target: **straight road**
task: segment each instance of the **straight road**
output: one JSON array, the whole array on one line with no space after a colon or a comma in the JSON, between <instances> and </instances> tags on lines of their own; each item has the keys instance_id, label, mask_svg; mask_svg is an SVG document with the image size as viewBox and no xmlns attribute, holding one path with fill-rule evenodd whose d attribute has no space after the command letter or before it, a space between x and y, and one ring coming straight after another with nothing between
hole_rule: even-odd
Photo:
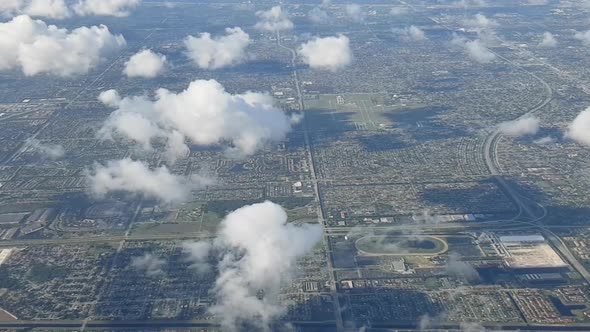
<instances>
[{"instance_id":1,"label":"straight road","mask_svg":"<svg viewBox=\"0 0 590 332\"><path fill-rule=\"evenodd\" d=\"M304 139L310 165L311 180L313 185L318 221L325 229L325 220L321 206L321 202L319 188L316 173L316 168L307 126L306 118L304 117L303 123ZM342 318L342 310L339 299L336 284L333 265L330 255L330 250L329 239L326 235L324 238L324 243L327 256L327 265L330 272L330 287L334 305L334 312L336 320L336 328L338 332L344 331L344 324ZM296 51L294 49L284 46L281 42L281 37L280 32L277 32L277 42L278 46L290 52L292 56L291 61L291 65L293 69L293 74L297 93L300 112L304 112L305 107L301 90L299 78L296 65L297 55Z\"/></svg>"}]
</instances>

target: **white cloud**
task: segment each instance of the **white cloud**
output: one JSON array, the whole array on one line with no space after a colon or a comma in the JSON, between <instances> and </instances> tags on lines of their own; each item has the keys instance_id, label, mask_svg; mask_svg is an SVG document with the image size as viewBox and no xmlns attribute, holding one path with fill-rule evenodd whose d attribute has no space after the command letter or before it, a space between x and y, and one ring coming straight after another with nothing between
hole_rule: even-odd
<instances>
[{"instance_id":1,"label":"white cloud","mask_svg":"<svg viewBox=\"0 0 590 332\"><path fill-rule=\"evenodd\" d=\"M551 144L556 142L556 139L550 136L546 136L541 138L540 138L534 141L535 144L542 145Z\"/></svg>"},{"instance_id":2,"label":"white cloud","mask_svg":"<svg viewBox=\"0 0 590 332\"><path fill-rule=\"evenodd\" d=\"M472 19L468 19L464 21L464 24L468 27L477 31L480 30L484 30L493 29L499 26L499 24L495 20L487 18L485 15L481 14L476 14Z\"/></svg>"},{"instance_id":3,"label":"white cloud","mask_svg":"<svg viewBox=\"0 0 590 332\"><path fill-rule=\"evenodd\" d=\"M255 14L261 19L255 24L255 28L263 31L274 32L293 29L294 25L292 22L282 10L280 6L275 6L270 9L266 11L259 11Z\"/></svg>"},{"instance_id":4,"label":"white cloud","mask_svg":"<svg viewBox=\"0 0 590 332\"><path fill-rule=\"evenodd\" d=\"M417 41L423 41L428 39L425 34L423 30L418 27L412 25L409 27L407 27L403 29L394 29L393 32L397 34L406 40Z\"/></svg>"},{"instance_id":5,"label":"white cloud","mask_svg":"<svg viewBox=\"0 0 590 332\"><path fill-rule=\"evenodd\" d=\"M576 32L574 36L575 39L579 40L586 46L590 46L590 30L583 32Z\"/></svg>"},{"instance_id":6,"label":"white cloud","mask_svg":"<svg viewBox=\"0 0 590 332\"><path fill-rule=\"evenodd\" d=\"M20 68L26 76L32 76L45 73L61 76L71 76L77 74L84 74L99 64L105 55L119 49L125 45L125 39L120 35L113 35L106 26L81 27L71 31L59 28L53 25L46 25L42 20L33 20L29 16L21 15L5 23L0 23L0 70L9 70Z\"/></svg>"},{"instance_id":7,"label":"white cloud","mask_svg":"<svg viewBox=\"0 0 590 332\"><path fill-rule=\"evenodd\" d=\"M451 253L448 259L445 267L446 273L454 277L464 279L471 281L479 280L480 276L476 269L470 264L462 260L460 255L456 253Z\"/></svg>"},{"instance_id":8,"label":"white cloud","mask_svg":"<svg viewBox=\"0 0 590 332\"><path fill-rule=\"evenodd\" d=\"M147 276L154 276L164 274L162 269L165 264L165 260L156 257L149 253L147 253L142 256L137 256L131 258L130 266L137 270L142 271L140 272L145 272Z\"/></svg>"},{"instance_id":9,"label":"white cloud","mask_svg":"<svg viewBox=\"0 0 590 332\"><path fill-rule=\"evenodd\" d=\"M0 1L0 13L4 14L5 15L9 15L19 10L24 5L22 4L23 0L2 0L4 1Z\"/></svg>"},{"instance_id":10,"label":"white cloud","mask_svg":"<svg viewBox=\"0 0 590 332\"><path fill-rule=\"evenodd\" d=\"M540 119L536 117L532 116L528 116L519 119L502 123L498 127L498 128L502 134L509 136L515 137L519 137L527 135L534 135L539 131L540 127Z\"/></svg>"},{"instance_id":11,"label":"white cloud","mask_svg":"<svg viewBox=\"0 0 590 332\"><path fill-rule=\"evenodd\" d=\"M38 17L44 17L54 19L63 19L72 15L66 3L66 0L2 0L0 3L0 14L8 16L23 14ZM83 16L96 15L124 17L129 15L129 11L139 5L142 0L78 0L78 2L72 6L73 11L78 15Z\"/></svg>"},{"instance_id":12,"label":"white cloud","mask_svg":"<svg viewBox=\"0 0 590 332\"><path fill-rule=\"evenodd\" d=\"M207 273L212 271L212 266L208 263L208 259L210 254L213 249L211 244L207 242L184 242L182 245L182 250L186 255L186 261L191 263L190 268L200 273Z\"/></svg>"},{"instance_id":13,"label":"white cloud","mask_svg":"<svg viewBox=\"0 0 590 332\"><path fill-rule=\"evenodd\" d=\"M496 59L496 55L489 50L480 40L477 39L472 41L467 41L464 46L467 54L471 58L477 62L482 63L489 63Z\"/></svg>"},{"instance_id":14,"label":"white cloud","mask_svg":"<svg viewBox=\"0 0 590 332\"><path fill-rule=\"evenodd\" d=\"M485 332L488 330L478 322L462 322L460 325L460 331L463 332Z\"/></svg>"},{"instance_id":15,"label":"white cloud","mask_svg":"<svg viewBox=\"0 0 590 332\"><path fill-rule=\"evenodd\" d=\"M172 174L165 166L160 167L152 170L142 162L132 160L128 158L122 160L110 161L106 165L95 164L92 170L87 170L86 176L89 186L89 191L94 197L103 198L109 193L114 192L125 192L144 196L150 198L156 199L164 203L169 204L183 202L188 199L192 189L200 188L212 184L212 180L199 176L195 176L188 178Z\"/></svg>"},{"instance_id":16,"label":"white cloud","mask_svg":"<svg viewBox=\"0 0 590 332\"><path fill-rule=\"evenodd\" d=\"M7 16L11 16L20 14L24 14L37 17L44 17L54 19L63 19L70 16L70 12L64 0L3 0L0 4L0 14Z\"/></svg>"},{"instance_id":17,"label":"white cloud","mask_svg":"<svg viewBox=\"0 0 590 332\"><path fill-rule=\"evenodd\" d=\"M565 136L583 145L590 146L590 108L587 108L578 115L569 126Z\"/></svg>"},{"instance_id":18,"label":"white cloud","mask_svg":"<svg viewBox=\"0 0 590 332\"><path fill-rule=\"evenodd\" d=\"M402 15L408 13L408 8L404 7L396 6L397 7L392 7L390 11L390 15L397 16Z\"/></svg>"},{"instance_id":19,"label":"white cloud","mask_svg":"<svg viewBox=\"0 0 590 332\"><path fill-rule=\"evenodd\" d=\"M348 17L352 20L356 22L361 22L363 21L365 17L365 13L363 11L361 6L357 4L349 4L345 6L345 11Z\"/></svg>"},{"instance_id":20,"label":"white cloud","mask_svg":"<svg viewBox=\"0 0 590 332\"><path fill-rule=\"evenodd\" d=\"M62 19L66 18L70 16L70 12L65 3L64 0L32 0L25 8L23 12L29 15L39 17L45 17L55 19Z\"/></svg>"},{"instance_id":21,"label":"white cloud","mask_svg":"<svg viewBox=\"0 0 590 332\"><path fill-rule=\"evenodd\" d=\"M424 31L421 29L413 25L408 29L408 33L411 39L415 41L427 40L428 39L425 35Z\"/></svg>"},{"instance_id":22,"label":"white cloud","mask_svg":"<svg viewBox=\"0 0 590 332\"><path fill-rule=\"evenodd\" d=\"M560 5L568 5L573 7L577 7L586 9L590 9L590 0L573 0L567 1L561 0L560 3Z\"/></svg>"},{"instance_id":23,"label":"white cloud","mask_svg":"<svg viewBox=\"0 0 590 332\"><path fill-rule=\"evenodd\" d=\"M29 149L35 151L44 157L55 160L62 158L65 154L65 150L62 145L54 144L46 144L34 138L30 138L25 141Z\"/></svg>"},{"instance_id":24,"label":"white cloud","mask_svg":"<svg viewBox=\"0 0 590 332\"><path fill-rule=\"evenodd\" d=\"M349 38L343 35L321 38L317 37L301 45L297 51L303 62L309 65L311 68L319 70L327 70L335 72L342 69L350 64L352 60L352 52L350 48Z\"/></svg>"},{"instance_id":25,"label":"white cloud","mask_svg":"<svg viewBox=\"0 0 590 332\"><path fill-rule=\"evenodd\" d=\"M284 312L284 308L279 302L280 287L285 285L292 279L294 267L298 259L311 251L321 241L323 234L322 226L318 224L308 224L301 226L287 223L287 213L278 205L268 201L243 207L229 214L222 222L214 244L217 250L223 253L217 268L219 272L213 291L217 303L210 308L210 312L221 319L225 331L237 331L239 323L246 321L258 325L262 330L267 330L274 319L279 318ZM203 255L203 251L200 247L198 252Z\"/></svg>"},{"instance_id":26,"label":"white cloud","mask_svg":"<svg viewBox=\"0 0 590 332\"><path fill-rule=\"evenodd\" d=\"M246 55L245 51L247 47L251 42L248 34L238 27L233 28L227 28L225 36L214 38L208 33L202 33L198 37L188 36L184 42L188 55L191 59L199 68L206 69L217 69L235 65L241 63L246 59Z\"/></svg>"},{"instance_id":27,"label":"white cloud","mask_svg":"<svg viewBox=\"0 0 590 332\"><path fill-rule=\"evenodd\" d=\"M452 5L459 7L465 8L470 7L477 7L486 6L487 4L488 3L484 0L459 0L461 1L457 1Z\"/></svg>"},{"instance_id":28,"label":"white cloud","mask_svg":"<svg viewBox=\"0 0 590 332\"><path fill-rule=\"evenodd\" d=\"M417 326L419 332L420 331L426 331L436 327L442 322L446 320L447 316L445 312L442 312L435 316L432 316L428 313L424 314L419 318Z\"/></svg>"},{"instance_id":29,"label":"white cloud","mask_svg":"<svg viewBox=\"0 0 590 332\"><path fill-rule=\"evenodd\" d=\"M477 39L472 41L466 40L466 39L455 35L452 40L451 44L459 46L464 50L468 57L477 62L485 64L491 62L496 59L496 55L489 50L480 39Z\"/></svg>"},{"instance_id":30,"label":"white cloud","mask_svg":"<svg viewBox=\"0 0 590 332\"><path fill-rule=\"evenodd\" d=\"M119 94L116 90L112 89L109 90L101 92L98 98L98 100L102 102L105 105L109 107L116 107L120 104L121 100L121 98Z\"/></svg>"},{"instance_id":31,"label":"white cloud","mask_svg":"<svg viewBox=\"0 0 590 332\"><path fill-rule=\"evenodd\" d=\"M83 16L95 15L102 16L107 16L124 17L129 15L131 10L138 6L141 2L141 0L79 0L73 7L73 9L78 15Z\"/></svg>"},{"instance_id":32,"label":"white cloud","mask_svg":"<svg viewBox=\"0 0 590 332\"><path fill-rule=\"evenodd\" d=\"M552 48L557 46L557 41L554 36L554 35L549 32L544 32L542 40L539 44L539 47L548 48Z\"/></svg>"},{"instance_id":33,"label":"white cloud","mask_svg":"<svg viewBox=\"0 0 590 332\"><path fill-rule=\"evenodd\" d=\"M168 136L168 132L159 126L157 116L152 110L153 106L151 101L145 97L134 97L122 99L115 106L116 96L113 92L113 102L104 104L110 107L118 107L118 109L109 116L98 133L100 139L113 139L113 134L116 133L125 137L140 145L142 149L152 151L152 140L156 138ZM99 96L99 100L105 100L107 95L111 95L110 90Z\"/></svg>"},{"instance_id":34,"label":"white cloud","mask_svg":"<svg viewBox=\"0 0 590 332\"><path fill-rule=\"evenodd\" d=\"M122 99L113 91L106 91L98 97L108 105L116 104L117 110L110 115L99 132L100 137L105 139L112 138L114 134L119 134L140 144L144 149L151 150L151 144L154 139L162 139L168 142L167 152L170 153L170 143L174 138L176 149L187 151L185 139L197 145L206 146L218 144L228 144L228 151L239 156L250 155L268 143L283 140L291 128L291 119L283 112L274 106L272 98L266 94L251 92L233 95L225 91L224 87L215 80L197 80L190 83L187 89L177 94L165 89L158 89L153 100L146 96L127 97Z\"/></svg>"},{"instance_id":35,"label":"white cloud","mask_svg":"<svg viewBox=\"0 0 590 332\"><path fill-rule=\"evenodd\" d=\"M156 54L150 50L143 50L133 55L125 64L124 74L130 77L138 77L153 78L158 76L165 69L166 57L160 54Z\"/></svg>"},{"instance_id":36,"label":"white cloud","mask_svg":"<svg viewBox=\"0 0 590 332\"><path fill-rule=\"evenodd\" d=\"M309 11L308 16L309 20L313 22L314 23L328 23L329 19L329 17L326 11L318 7L316 7Z\"/></svg>"}]
</instances>

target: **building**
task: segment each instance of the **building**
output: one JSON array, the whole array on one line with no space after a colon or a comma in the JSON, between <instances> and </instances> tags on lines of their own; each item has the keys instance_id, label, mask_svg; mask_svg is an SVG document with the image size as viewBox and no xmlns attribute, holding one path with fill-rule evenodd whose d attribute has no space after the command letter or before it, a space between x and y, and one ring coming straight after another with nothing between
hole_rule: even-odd
<instances>
[{"instance_id":1,"label":"building","mask_svg":"<svg viewBox=\"0 0 590 332\"><path fill-rule=\"evenodd\" d=\"M497 249L498 254L504 257L504 263L506 267L517 270L532 269L563 269L568 267L568 264L559 256L542 235L538 234L501 236L492 242Z\"/></svg>"}]
</instances>

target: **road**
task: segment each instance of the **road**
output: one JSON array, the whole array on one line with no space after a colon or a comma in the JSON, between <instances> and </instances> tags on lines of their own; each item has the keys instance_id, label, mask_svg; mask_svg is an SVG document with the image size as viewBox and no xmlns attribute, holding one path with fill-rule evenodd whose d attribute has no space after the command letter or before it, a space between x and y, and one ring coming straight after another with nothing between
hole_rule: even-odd
<instances>
[{"instance_id":1,"label":"road","mask_svg":"<svg viewBox=\"0 0 590 332\"><path fill-rule=\"evenodd\" d=\"M326 229L324 214L321 205L320 193L317 179L315 163L308 131L306 117L304 117L303 127L304 139L309 162L311 179L315 195L315 199L318 221ZM329 239L326 235L323 240L327 256L327 266L330 272L330 288L334 305L334 310L336 321L336 328L338 332L344 331L344 324L341 316L342 311L337 290L332 261L330 255L330 250ZM281 37L280 32L277 32L277 42L278 46L290 52L292 56L291 61L291 65L293 69L293 74L297 93L300 112L304 112L305 108L296 64L297 54L295 50L286 46L281 43Z\"/></svg>"},{"instance_id":2,"label":"road","mask_svg":"<svg viewBox=\"0 0 590 332\"><path fill-rule=\"evenodd\" d=\"M566 224L556 225L546 225L531 224L530 222L514 220L495 220L493 221L471 222L443 223L428 225L428 229L421 225L416 225L412 224L404 225L372 226L365 226L360 230L369 232L374 231L405 232L409 231L416 232L421 232L437 234L454 231L469 231L498 229L511 230L537 228L541 228L547 231L554 229L588 228L583 225L570 225ZM0 248L26 247L31 246L58 245L90 244L95 243L117 243L123 241L154 241L177 240L206 239L213 236L210 232L190 232L184 233L143 234L92 236L79 237L70 239L68 238L46 239L28 239L0 241ZM325 227L326 236L343 236L351 232L361 229L357 227Z\"/></svg>"},{"instance_id":3,"label":"road","mask_svg":"<svg viewBox=\"0 0 590 332\"><path fill-rule=\"evenodd\" d=\"M0 322L0 329L6 329L31 330L35 329L68 330L72 331L78 329L82 326L89 329L96 330L142 330L163 329L186 328L217 328L218 326L215 321L183 320L156 320L134 321L107 321L85 320L68 320L40 321L22 321ZM586 324L554 325L516 325L487 325L492 329L499 328L504 331L589 331L590 325ZM371 327L369 331L386 331L390 332L399 331L416 331L417 326L417 322L383 322ZM297 329L304 327L315 328L315 330L332 330L334 323L333 321L304 321L298 322L289 322L298 328ZM460 326L452 324L442 324L436 329L453 330L457 330ZM359 332L358 328L352 329L348 328L341 331L350 332Z\"/></svg>"},{"instance_id":4,"label":"road","mask_svg":"<svg viewBox=\"0 0 590 332\"><path fill-rule=\"evenodd\" d=\"M85 237L78 237L70 239L66 238L48 239L30 239L14 240L0 241L0 248L19 247L42 245L83 244L113 242L130 241L147 241L170 240L195 239L203 239L212 237L212 234L204 232L199 233L170 233L166 234L122 235L89 236Z\"/></svg>"},{"instance_id":5,"label":"road","mask_svg":"<svg viewBox=\"0 0 590 332\"><path fill-rule=\"evenodd\" d=\"M583 277L586 282L590 284L590 272L580 263L560 237L550 230L542 222L546 215L546 211L543 207L545 214L539 217L530 209L530 205L523 201L523 197L515 190L511 184L506 181L502 175L501 168L498 163L497 152L497 143L501 136L501 132L496 128L487 138L484 147L484 156L486 165L492 175L500 186L513 200L518 206L521 212L532 221L531 223L523 222L522 223L538 227L547 240L568 263ZM544 86L546 93L546 97L515 120L521 119L532 115L541 110L553 100L553 91L549 84L540 77L501 55L492 51L498 58L531 76L538 81Z\"/></svg>"},{"instance_id":6,"label":"road","mask_svg":"<svg viewBox=\"0 0 590 332\"><path fill-rule=\"evenodd\" d=\"M536 202L535 204L541 207L544 212L542 216L538 217L523 200L533 201L520 195L502 176L501 168L498 162L497 153L497 146L498 142L501 137L501 132L496 128L486 139L483 150L483 154L485 162L490 174L497 180L500 186L509 197L511 197L520 210L519 217L524 214L531 222L525 221L519 221L515 218L514 222L520 222L523 226L528 225L532 228L539 229L549 242L566 261L576 270L580 273L586 282L590 284L590 274L587 270L577 259L561 239L549 229L555 226L545 226L542 221L547 214L546 209ZM532 115L538 112L551 102L553 95L553 90L549 84L540 77L507 58L489 49L498 58L530 76L542 84L546 90L546 95L544 99L515 119L516 120ZM439 22L434 18L428 18L435 24L451 32L456 33L453 29ZM412 6L403 1L400 2L408 6L413 10L416 10ZM496 36L501 43L505 43L505 41Z\"/></svg>"}]
</instances>

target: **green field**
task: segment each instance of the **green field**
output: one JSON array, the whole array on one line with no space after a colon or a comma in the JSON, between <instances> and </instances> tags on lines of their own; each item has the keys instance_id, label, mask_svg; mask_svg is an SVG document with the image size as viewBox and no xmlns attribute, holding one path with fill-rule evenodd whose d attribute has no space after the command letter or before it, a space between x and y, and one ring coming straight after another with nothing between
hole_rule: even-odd
<instances>
[{"instance_id":1,"label":"green field","mask_svg":"<svg viewBox=\"0 0 590 332\"><path fill-rule=\"evenodd\" d=\"M306 108L306 117L310 118L309 124L312 131L317 130L324 130L330 126L334 126L340 130L346 128L353 130L382 131L392 127L396 124L392 120L391 115L400 112L408 112L422 107L425 105L409 104L391 104L390 98L383 94L344 94L340 95L319 95L305 100Z\"/></svg>"}]
</instances>

